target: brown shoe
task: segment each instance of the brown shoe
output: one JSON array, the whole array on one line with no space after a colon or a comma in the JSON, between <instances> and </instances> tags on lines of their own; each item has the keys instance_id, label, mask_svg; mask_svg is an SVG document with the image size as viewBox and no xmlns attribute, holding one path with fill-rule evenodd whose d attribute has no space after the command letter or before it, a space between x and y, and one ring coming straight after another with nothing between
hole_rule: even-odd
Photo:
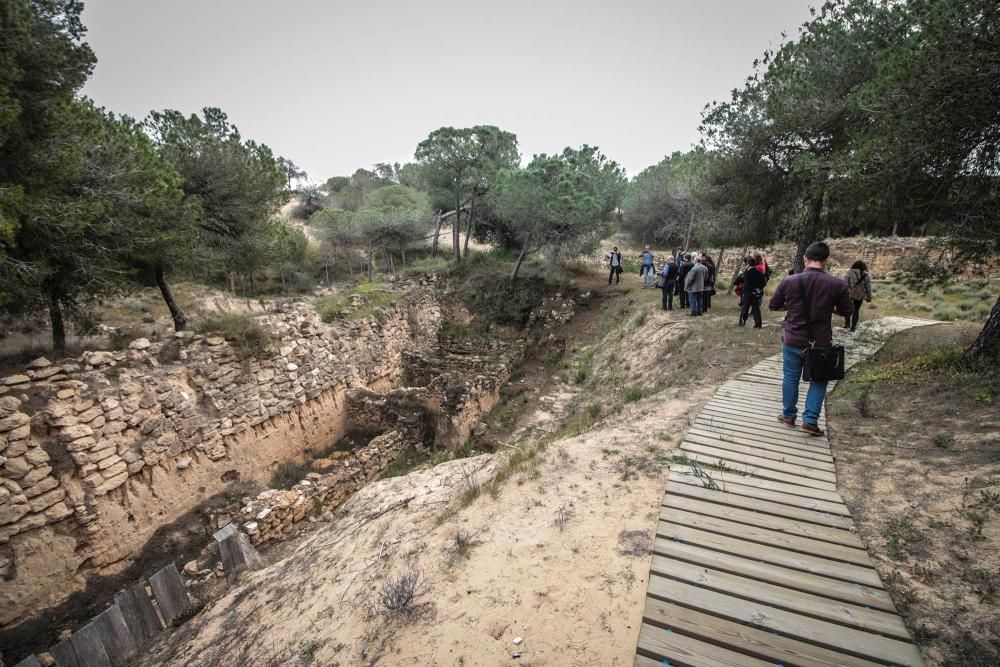
<instances>
[{"instance_id":1,"label":"brown shoe","mask_svg":"<svg viewBox=\"0 0 1000 667\"><path fill-rule=\"evenodd\" d=\"M803 423L801 426L803 430L804 430L811 435L816 436L824 436L824 431L819 428L816 424Z\"/></svg>"},{"instance_id":2,"label":"brown shoe","mask_svg":"<svg viewBox=\"0 0 1000 667\"><path fill-rule=\"evenodd\" d=\"M788 418L780 414L777 418L778 421L784 424L789 427L795 427L796 423L794 419Z\"/></svg>"}]
</instances>

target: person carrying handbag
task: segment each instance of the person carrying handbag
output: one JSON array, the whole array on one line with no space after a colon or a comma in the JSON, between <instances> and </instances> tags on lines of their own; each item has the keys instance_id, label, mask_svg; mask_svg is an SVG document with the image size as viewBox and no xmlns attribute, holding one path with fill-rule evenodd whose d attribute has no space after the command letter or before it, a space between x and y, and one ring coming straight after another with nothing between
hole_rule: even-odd
<instances>
[{"instance_id":1,"label":"person carrying handbag","mask_svg":"<svg viewBox=\"0 0 1000 667\"><path fill-rule=\"evenodd\" d=\"M783 278L767 305L771 311L786 311L784 324L782 354L783 358L782 413L777 420L792 428L796 423L800 377L810 382L802 419L802 429L812 435L820 436L824 434L818 424L829 380L843 374L843 349L832 344L832 315L836 313L842 317L849 317L853 312L853 304L846 282L825 272L825 265L831 252L827 243L819 242L808 246L804 256L804 272Z\"/></svg>"}]
</instances>

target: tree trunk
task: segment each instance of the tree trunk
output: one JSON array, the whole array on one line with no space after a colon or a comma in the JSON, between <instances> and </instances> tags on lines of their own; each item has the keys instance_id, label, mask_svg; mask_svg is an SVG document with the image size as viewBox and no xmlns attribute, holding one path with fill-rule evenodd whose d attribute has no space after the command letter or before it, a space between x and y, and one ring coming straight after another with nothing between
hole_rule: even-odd
<instances>
[{"instance_id":1,"label":"tree trunk","mask_svg":"<svg viewBox=\"0 0 1000 667\"><path fill-rule=\"evenodd\" d=\"M463 252L464 256L468 256L469 241L475 225L474 210L474 196L470 202L469 212L468 214L469 220L464 245Z\"/></svg>"},{"instance_id":2,"label":"tree trunk","mask_svg":"<svg viewBox=\"0 0 1000 667\"><path fill-rule=\"evenodd\" d=\"M455 219L452 224L453 250L456 261L460 262L462 258L461 251L460 240L461 222L460 218L461 210L461 200L456 200Z\"/></svg>"},{"instance_id":3,"label":"tree trunk","mask_svg":"<svg viewBox=\"0 0 1000 667\"><path fill-rule=\"evenodd\" d=\"M373 250L372 245L370 239L367 244L367 276L368 282L373 282Z\"/></svg>"},{"instance_id":4,"label":"tree trunk","mask_svg":"<svg viewBox=\"0 0 1000 667\"><path fill-rule=\"evenodd\" d=\"M823 206L824 193L822 192L814 197L810 205L808 217L803 226L798 241L797 251L794 261L793 267L795 273L801 273L804 269L804 255L806 250L814 241L819 228Z\"/></svg>"},{"instance_id":5,"label":"tree trunk","mask_svg":"<svg viewBox=\"0 0 1000 667\"><path fill-rule=\"evenodd\" d=\"M695 213L693 210L690 215L689 224L687 230L684 246L685 253L687 252L690 244L690 240L693 232L693 228L695 220Z\"/></svg>"},{"instance_id":6,"label":"tree trunk","mask_svg":"<svg viewBox=\"0 0 1000 667\"><path fill-rule=\"evenodd\" d=\"M439 237L442 224L442 210L438 210L437 217L436 226L433 239L432 250L432 257L436 257L438 251Z\"/></svg>"},{"instance_id":7,"label":"tree trunk","mask_svg":"<svg viewBox=\"0 0 1000 667\"><path fill-rule=\"evenodd\" d=\"M731 295L733 290L735 281L738 277L740 272L743 260L747 255L749 245L745 245L741 254L738 259L734 273L726 291L727 296ZM721 252L720 254L720 264L721 262Z\"/></svg>"},{"instance_id":8,"label":"tree trunk","mask_svg":"<svg viewBox=\"0 0 1000 667\"><path fill-rule=\"evenodd\" d=\"M52 330L52 334L53 350L60 355L64 355L66 351L66 338L65 325L59 301L55 296L49 296L49 312Z\"/></svg>"},{"instance_id":9,"label":"tree trunk","mask_svg":"<svg viewBox=\"0 0 1000 667\"><path fill-rule=\"evenodd\" d=\"M998 297L983 328L973 343L964 355L967 362L977 362L987 359L1000 359L1000 295Z\"/></svg>"},{"instance_id":10,"label":"tree trunk","mask_svg":"<svg viewBox=\"0 0 1000 667\"><path fill-rule=\"evenodd\" d=\"M349 276L352 283L354 280L353 269L353 265L351 259L351 252L349 248L346 252L347 263L349 270Z\"/></svg>"},{"instance_id":11,"label":"tree trunk","mask_svg":"<svg viewBox=\"0 0 1000 667\"><path fill-rule=\"evenodd\" d=\"M406 248L405 243L401 241L399 247L401 258L401 262L402 266L406 267Z\"/></svg>"},{"instance_id":12,"label":"tree trunk","mask_svg":"<svg viewBox=\"0 0 1000 667\"><path fill-rule=\"evenodd\" d=\"M718 276L718 273L722 266L722 262L724 254L726 248L722 247L719 254L718 259L715 264L716 275Z\"/></svg>"},{"instance_id":13,"label":"tree trunk","mask_svg":"<svg viewBox=\"0 0 1000 667\"><path fill-rule=\"evenodd\" d=\"M511 281L515 280L518 274L519 270L526 255L527 251L530 241L530 236L525 242L520 252L515 265L512 272L511 277Z\"/></svg>"},{"instance_id":14,"label":"tree trunk","mask_svg":"<svg viewBox=\"0 0 1000 667\"><path fill-rule=\"evenodd\" d=\"M175 331L183 331L187 325L187 318L181 307L177 303L167 282L162 268L158 267L154 271L154 277L163 298L167 306L174 323Z\"/></svg>"}]
</instances>

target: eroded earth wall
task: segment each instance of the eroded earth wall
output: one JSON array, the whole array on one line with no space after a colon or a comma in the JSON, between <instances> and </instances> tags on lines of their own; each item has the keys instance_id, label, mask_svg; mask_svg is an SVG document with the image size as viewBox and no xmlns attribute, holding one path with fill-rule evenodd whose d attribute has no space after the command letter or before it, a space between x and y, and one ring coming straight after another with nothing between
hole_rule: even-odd
<instances>
[{"instance_id":1,"label":"eroded earth wall","mask_svg":"<svg viewBox=\"0 0 1000 667\"><path fill-rule=\"evenodd\" d=\"M85 352L78 360L54 364L38 359L21 373L4 378L0 393L0 625L8 627L84 588L88 577L123 571L154 532L235 480L267 481L276 462L301 456L306 448L335 441L345 433L347 391L359 387L384 389L399 382L404 352L424 352L435 346L442 313L430 292L415 286L397 306L378 318L327 325L305 304L290 305L257 318L273 339L270 349L260 358L243 353L221 337L183 332L161 341L135 340L125 352Z\"/></svg>"}]
</instances>

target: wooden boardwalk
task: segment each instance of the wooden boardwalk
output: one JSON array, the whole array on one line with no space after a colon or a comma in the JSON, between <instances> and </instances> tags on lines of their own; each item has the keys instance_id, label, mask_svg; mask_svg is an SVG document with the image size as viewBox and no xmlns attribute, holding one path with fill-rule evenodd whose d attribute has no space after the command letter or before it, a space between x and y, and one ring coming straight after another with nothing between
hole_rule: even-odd
<instances>
[{"instance_id":1,"label":"wooden boardwalk","mask_svg":"<svg viewBox=\"0 0 1000 667\"><path fill-rule=\"evenodd\" d=\"M760 362L738 377L724 384L696 417L679 448L690 464L671 467L657 529L635 665L645 667L785 666L828 667L871 665L923 665L920 655L855 530L849 511L837 490L835 464L827 437L814 437L776 422L781 409L781 355ZM891 333L936 322L909 318L886 318L863 325L855 338L842 338L848 349L848 367L877 350ZM800 420L807 386L800 386Z\"/></svg>"}]
</instances>

